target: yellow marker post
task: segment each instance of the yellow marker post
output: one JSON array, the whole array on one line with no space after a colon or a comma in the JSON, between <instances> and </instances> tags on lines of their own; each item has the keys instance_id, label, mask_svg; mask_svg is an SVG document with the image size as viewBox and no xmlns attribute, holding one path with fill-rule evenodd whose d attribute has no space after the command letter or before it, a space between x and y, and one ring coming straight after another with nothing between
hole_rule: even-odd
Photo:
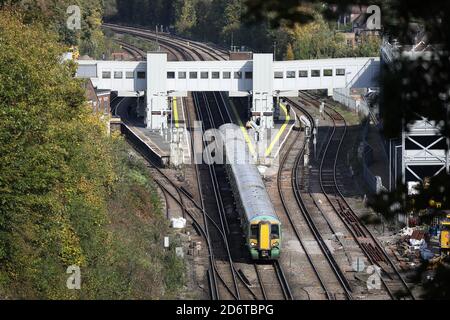
<instances>
[{"instance_id":1,"label":"yellow marker post","mask_svg":"<svg viewBox=\"0 0 450 320\"><path fill-rule=\"evenodd\" d=\"M173 99L173 113L175 122L175 126L178 130L179 126L179 118L178 114L177 101L175 96Z\"/></svg>"}]
</instances>

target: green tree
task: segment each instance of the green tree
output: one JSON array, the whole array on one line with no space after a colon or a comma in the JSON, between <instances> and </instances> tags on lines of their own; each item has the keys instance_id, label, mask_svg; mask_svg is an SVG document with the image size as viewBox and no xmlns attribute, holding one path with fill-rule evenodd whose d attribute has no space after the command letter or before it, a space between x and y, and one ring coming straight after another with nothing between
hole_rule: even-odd
<instances>
[{"instance_id":1,"label":"green tree","mask_svg":"<svg viewBox=\"0 0 450 320\"><path fill-rule=\"evenodd\" d=\"M164 234L169 234L168 224L161 213L158 195L144 165L129 160L129 153L119 136L108 137L106 123L87 106L80 81L73 79L75 64L60 62L64 47L57 43L58 37L41 23L23 24L24 16L3 9L0 14L0 298L27 299L121 299L130 298L155 299L174 294L183 282L183 264L173 255L173 251L164 252L160 245ZM82 272L82 290L66 290L67 266L80 265Z\"/></svg>"},{"instance_id":2,"label":"green tree","mask_svg":"<svg viewBox=\"0 0 450 320\"><path fill-rule=\"evenodd\" d=\"M377 56L380 54L381 46L381 41L380 37L376 36L365 36L361 38L361 42L355 50L357 51L357 55L360 56L366 57Z\"/></svg>"},{"instance_id":3,"label":"green tree","mask_svg":"<svg viewBox=\"0 0 450 320\"><path fill-rule=\"evenodd\" d=\"M243 7L241 0L229 0L225 8L225 22L222 31L222 33L225 38L230 38L233 34L233 37L235 33L237 38L238 34L241 27L241 19Z\"/></svg>"},{"instance_id":4,"label":"green tree","mask_svg":"<svg viewBox=\"0 0 450 320\"><path fill-rule=\"evenodd\" d=\"M192 29L195 25L197 21L196 11L195 9L194 0L185 0L181 2L178 8L179 12L177 21L175 25L177 32L189 35Z\"/></svg>"},{"instance_id":5,"label":"green tree","mask_svg":"<svg viewBox=\"0 0 450 320\"><path fill-rule=\"evenodd\" d=\"M295 58L294 52L291 43L289 43L287 47L286 52L285 59L288 60L294 60Z\"/></svg>"}]
</instances>

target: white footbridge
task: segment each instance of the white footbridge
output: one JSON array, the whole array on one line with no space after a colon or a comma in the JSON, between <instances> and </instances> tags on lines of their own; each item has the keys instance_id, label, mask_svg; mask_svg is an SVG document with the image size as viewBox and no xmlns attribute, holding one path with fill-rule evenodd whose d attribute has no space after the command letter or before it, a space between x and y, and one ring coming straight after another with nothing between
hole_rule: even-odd
<instances>
[{"instance_id":1,"label":"white footbridge","mask_svg":"<svg viewBox=\"0 0 450 320\"><path fill-rule=\"evenodd\" d=\"M230 96L252 96L252 117L261 119L262 127L273 128L274 97L297 97L300 90L327 89L330 96L335 88L365 88L377 86L380 66L380 57L374 57L325 59L288 61L273 61L273 54L253 54L253 60L201 61L168 61L166 53L148 53L146 61L79 61L77 77L90 78L97 89L117 91L119 96L146 96L145 123L149 129L158 130L167 126L167 118L170 110L169 97L185 97L189 92L202 91L215 91L228 92Z\"/></svg>"}]
</instances>

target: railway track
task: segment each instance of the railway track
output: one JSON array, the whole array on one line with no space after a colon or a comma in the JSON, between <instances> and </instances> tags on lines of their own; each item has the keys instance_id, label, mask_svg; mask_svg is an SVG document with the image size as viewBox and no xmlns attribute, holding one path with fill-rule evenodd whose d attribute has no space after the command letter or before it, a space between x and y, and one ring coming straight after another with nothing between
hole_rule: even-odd
<instances>
[{"instance_id":1,"label":"railway track","mask_svg":"<svg viewBox=\"0 0 450 320\"><path fill-rule=\"evenodd\" d=\"M223 261L227 261L230 270L229 277L233 285L237 297L240 299L240 292L235 271L233 265L233 259L231 255L229 241L228 242L229 228L225 214L224 204L220 189L218 173L214 164L206 165L207 164L201 166L206 171L204 175L208 176L209 181L201 184L202 193L212 192L214 196L209 198L215 201L205 206L209 212L215 212L216 222L220 226L222 231L225 235L224 247L220 246L215 249L222 252L220 254ZM203 132L216 127L216 123L212 114L210 102L205 93L193 93L194 105L197 111L197 116L203 125ZM211 156L208 152L206 162L211 164ZM204 147L207 148L207 143L204 141ZM223 115L221 115L223 121L225 121ZM223 180L224 178L221 174L220 178ZM201 172L199 176L203 176Z\"/></svg>"},{"instance_id":2,"label":"railway track","mask_svg":"<svg viewBox=\"0 0 450 320\"><path fill-rule=\"evenodd\" d=\"M218 215L214 216L208 206L207 200L202 191L204 184L200 179L202 170L194 164L199 198L198 202L184 189L179 186L151 161L147 159L151 164L150 168L157 184L162 191L166 201L166 208L180 206L184 216L188 216L193 222L194 227L207 243L210 268L208 274L211 295L211 299L233 299L238 300L242 298L248 300L275 298L292 300L294 298L282 267L278 262L273 262L270 268L263 272L259 271L256 281L252 283L248 280L243 270L249 274L251 268L258 268L252 263L242 263L236 264L231 256L229 235L231 228L235 234L241 232L239 224L231 222L231 227L227 220L223 194L227 194L227 186L222 183L226 181L223 170L220 166L208 166L210 183L214 194L214 202ZM219 93L194 93L193 97L197 106L202 101L205 106L206 115L202 115L202 111L197 107L197 116L211 127L217 127L224 123L233 121L227 109L223 96ZM158 35L158 42L169 51L174 53L179 60L192 60L225 59L223 53L207 53L208 47L198 45L175 39L168 40ZM115 31L129 33L150 40L154 40L155 36L139 30L134 30L130 33L130 28L118 30L114 25ZM279 296L267 295L265 288L274 289L275 283L279 292ZM191 116L187 110L186 117L188 127L192 129L192 121ZM261 294L255 294L256 288L260 288ZM131 49L138 49L128 44ZM240 235L237 242L242 242ZM277 279L276 283L270 279Z\"/></svg>"},{"instance_id":3,"label":"railway track","mask_svg":"<svg viewBox=\"0 0 450 320\"><path fill-rule=\"evenodd\" d=\"M200 191L200 203L197 203L189 193L184 189L178 186L163 170L158 168L157 163L150 156L145 154L145 150L138 147L140 145L135 140L140 140L131 130L127 130L126 135L137 151L144 155L150 164L150 169L157 185L158 185L162 192L166 202L166 210L172 206L178 205L182 210L184 216L188 216L193 222L194 229L205 239L207 244L210 268L208 272L209 283L211 295L211 299L215 300L222 299L240 299L240 293L237 287L238 278L245 285L243 285L254 299L256 299L256 295L252 293L251 287L246 285L242 277L234 267L230 258L228 264L223 262L222 257L216 258L216 253L214 249L224 243L226 248L228 241L223 226L223 216L219 223L205 211L205 201ZM185 56L192 59L196 58L195 54L190 50L186 50ZM188 125L190 125L190 118L187 114ZM216 191L216 196L220 195L220 191ZM211 239L212 232L216 237ZM200 180L197 187L201 188ZM191 208L185 203L190 203ZM232 287L228 284L232 282ZM227 268L231 269L228 272ZM232 280L229 279L230 275Z\"/></svg>"},{"instance_id":4,"label":"railway track","mask_svg":"<svg viewBox=\"0 0 450 320\"><path fill-rule=\"evenodd\" d=\"M187 41L183 39L166 34L160 33L157 34L150 30L145 30L137 28L110 24L103 24L104 27L119 33L126 33L132 35L141 37L149 40L156 41L162 46L171 48L177 50L181 49L191 55L195 56L196 58L191 60L226 60L227 56L221 51L193 41Z\"/></svg>"},{"instance_id":5,"label":"railway track","mask_svg":"<svg viewBox=\"0 0 450 320\"><path fill-rule=\"evenodd\" d=\"M166 202L166 209L168 210L172 203L181 207L184 215L189 215L193 222L193 225L199 234L203 236L207 244L210 269L208 271L208 280L211 299L215 300L222 299L240 299L240 294L237 288L236 272L229 257L229 266L220 259L216 259L214 248L219 247L223 240L227 249L227 240L226 235L222 233L224 227L219 224L210 216L205 212L205 200L201 191L201 183L197 166L195 166L196 176L199 192L200 203L193 203L197 212L192 212L188 211L183 201L183 196L187 196L190 201L194 201L185 191L180 189L162 170L158 168L155 162L146 157L152 166L152 174L157 184L162 191ZM167 44L162 44L167 50L173 54L180 60L204 60L203 56L194 50L176 45L171 42L167 42ZM137 53L139 49L129 44L124 44L131 50ZM127 136L134 140L139 138L133 135L130 129ZM229 287L229 278L224 278L223 274L231 275L231 281L233 285ZM189 127L191 120L188 112L186 115ZM217 235L212 240L211 233ZM217 232L211 232L215 227ZM140 37L146 38L144 34ZM201 214L197 213L199 209ZM228 249L225 251L229 254ZM122 31L116 29L114 31Z\"/></svg>"},{"instance_id":6,"label":"railway track","mask_svg":"<svg viewBox=\"0 0 450 320\"><path fill-rule=\"evenodd\" d=\"M141 49L136 46L130 44L126 42L119 40L115 40L115 42L119 44L124 50L128 52L133 56L135 60L139 61L140 60L146 60L146 53Z\"/></svg>"},{"instance_id":7,"label":"railway track","mask_svg":"<svg viewBox=\"0 0 450 320\"><path fill-rule=\"evenodd\" d=\"M279 196L287 219L292 230L305 253L306 258L318 283L318 287L322 288L324 297L329 300L335 298L337 293L348 299L352 298L350 286L337 262L334 258L321 234L317 228L312 218L311 213L305 204L300 189L300 176L299 174L300 164L309 148L309 139L302 137L301 131L297 131L286 150L285 154L281 158L277 178L277 187ZM308 117L311 124L314 124L314 120L310 114L300 106L289 101L299 112ZM319 256L317 252L323 253ZM324 260L328 264L323 264ZM316 254L309 253L314 251ZM315 241L313 244L311 240Z\"/></svg>"},{"instance_id":8,"label":"railway track","mask_svg":"<svg viewBox=\"0 0 450 320\"><path fill-rule=\"evenodd\" d=\"M262 264L254 264L255 273L256 273L261 292L264 300L294 300L294 296L286 278L285 274L279 262L274 260L273 262Z\"/></svg>"},{"instance_id":9,"label":"railway track","mask_svg":"<svg viewBox=\"0 0 450 320\"><path fill-rule=\"evenodd\" d=\"M207 116L199 119L210 123L206 127L217 127L224 123L232 122L232 118L228 111L222 94L218 93L194 93L193 96L197 103L202 99L207 107ZM251 289L251 285L246 278L242 271L243 265L239 268L234 266L233 269L235 274L231 276L233 284L236 289L236 293L246 292L246 299L266 299L267 295L258 296ZM272 271L277 275L279 285L283 287L282 291L286 293L282 296L286 299L294 299L286 279L282 268L280 264L276 262L276 267ZM222 197L220 193L215 195L216 205L222 213L220 221L224 229L229 232L230 227L225 216L225 208ZM225 181L225 178L217 179L217 170L221 172L223 178L223 169L215 168L210 171L210 176L213 183L215 183L215 190L229 190L229 188L220 186L219 181ZM198 59L202 60L206 59L202 55L194 52L192 48L187 47L183 47L188 58L194 60ZM266 286L259 276L257 279L258 285L261 289ZM217 106L217 112L214 112L211 107L212 105ZM196 177L200 175L198 167L196 165ZM237 231L235 225L235 233L241 232L240 226ZM233 258L229 256L229 259L234 265ZM197 109L197 115L201 114L201 110ZM188 124L192 121L188 115ZM197 184L201 189L202 182ZM221 102L225 108L220 108ZM240 281L235 281L237 276ZM228 252L230 245L228 242ZM245 290L241 290L243 286Z\"/></svg>"},{"instance_id":10,"label":"railway track","mask_svg":"<svg viewBox=\"0 0 450 320\"><path fill-rule=\"evenodd\" d=\"M229 186L223 165L214 165L209 165L211 181L215 184L214 191L219 190L215 195L216 201L216 206L218 210L223 228L223 233L239 235L234 241L239 243L233 247L235 247L234 253L241 256L239 260L249 260L247 249L243 245L240 235L242 231L236 215L234 220L229 218L233 215L231 212L236 213L234 206L234 199L230 196L227 202L224 200L226 194L231 194L231 187ZM251 285L249 281L245 281L243 269L249 274L252 264L257 274L257 286L259 286L262 294L262 299L280 299L293 300L294 297L284 273L282 266L276 261L270 263L271 268L260 272L258 265L252 263L240 263L238 267L231 255L231 250L229 249L231 263L235 265L234 270L238 270L238 274L241 275L241 280L237 287L238 292L244 291L239 288L243 285L248 288ZM204 129L218 128L220 125L233 122L232 117L228 110L225 100L220 93L212 92L214 93L194 93L194 99L196 96L197 104L204 108L197 108L197 112L205 126ZM272 290L276 290L282 293L278 295L267 294L266 286ZM250 296L245 296L244 299L257 299L255 292L250 292ZM225 210L226 206L231 210ZM278 281L271 281L276 278ZM228 248L231 247L229 242ZM203 103L199 102L203 99ZM230 238L230 242L234 240Z\"/></svg>"},{"instance_id":11,"label":"railway track","mask_svg":"<svg viewBox=\"0 0 450 320\"><path fill-rule=\"evenodd\" d=\"M376 238L359 218L355 211L351 208L341 190L340 183L340 174L338 168L339 158L347 132L347 124L343 116L328 104L325 104L325 114L331 121L332 127L325 145L321 153L319 171L319 181L322 192L332 209L343 223L367 259L370 264L380 267L380 279L386 292L387 292L391 299L403 298L410 299L414 299L413 294L392 260L387 254L382 246ZM304 94L301 98L307 102L317 107L320 103L317 97Z\"/></svg>"}]
</instances>

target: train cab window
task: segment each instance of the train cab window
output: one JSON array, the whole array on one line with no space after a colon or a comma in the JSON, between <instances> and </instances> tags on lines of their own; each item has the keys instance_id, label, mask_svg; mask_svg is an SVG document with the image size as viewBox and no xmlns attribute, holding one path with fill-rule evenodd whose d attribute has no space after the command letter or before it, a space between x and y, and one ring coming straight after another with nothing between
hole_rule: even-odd
<instances>
[{"instance_id":1,"label":"train cab window","mask_svg":"<svg viewBox=\"0 0 450 320\"><path fill-rule=\"evenodd\" d=\"M279 239L279 225L277 225L273 224L272 226L271 224L271 238L274 239Z\"/></svg>"},{"instance_id":2,"label":"train cab window","mask_svg":"<svg viewBox=\"0 0 450 320\"><path fill-rule=\"evenodd\" d=\"M311 70L311 77L320 77L320 72L321 74L320 70Z\"/></svg>"},{"instance_id":3,"label":"train cab window","mask_svg":"<svg viewBox=\"0 0 450 320\"><path fill-rule=\"evenodd\" d=\"M134 79L134 72L132 71L127 71L126 74L126 79Z\"/></svg>"},{"instance_id":4,"label":"train cab window","mask_svg":"<svg viewBox=\"0 0 450 320\"><path fill-rule=\"evenodd\" d=\"M336 69L336 76L345 76L345 69L343 68L338 68L340 69Z\"/></svg>"},{"instance_id":5,"label":"train cab window","mask_svg":"<svg viewBox=\"0 0 450 320\"><path fill-rule=\"evenodd\" d=\"M241 79L242 77L242 72L238 71L239 72L234 72L234 79Z\"/></svg>"},{"instance_id":6,"label":"train cab window","mask_svg":"<svg viewBox=\"0 0 450 320\"><path fill-rule=\"evenodd\" d=\"M189 72L189 78L192 79L197 79L198 77L198 73L196 72Z\"/></svg>"},{"instance_id":7,"label":"train cab window","mask_svg":"<svg viewBox=\"0 0 450 320\"><path fill-rule=\"evenodd\" d=\"M200 74L200 78L203 79L208 79L209 77L209 73L207 72L201 72Z\"/></svg>"},{"instance_id":8,"label":"train cab window","mask_svg":"<svg viewBox=\"0 0 450 320\"><path fill-rule=\"evenodd\" d=\"M299 77L302 78L307 78L308 76L308 70L300 70L299 73Z\"/></svg>"},{"instance_id":9,"label":"train cab window","mask_svg":"<svg viewBox=\"0 0 450 320\"><path fill-rule=\"evenodd\" d=\"M323 72L324 76L327 77L333 76L333 70L331 69L324 69Z\"/></svg>"},{"instance_id":10,"label":"train cab window","mask_svg":"<svg viewBox=\"0 0 450 320\"><path fill-rule=\"evenodd\" d=\"M223 79L231 79L231 72L223 72Z\"/></svg>"},{"instance_id":11,"label":"train cab window","mask_svg":"<svg viewBox=\"0 0 450 320\"><path fill-rule=\"evenodd\" d=\"M253 79L253 72L245 72L245 79Z\"/></svg>"},{"instance_id":12,"label":"train cab window","mask_svg":"<svg viewBox=\"0 0 450 320\"><path fill-rule=\"evenodd\" d=\"M114 72L114 79L122 79L123 77L123 72L119 71L115 71L117 72Z\"/></svg>"},{"instance_id":13,"label":"train cab window","mask_svg":"<svg viewBox=\"0 0 450 320\"><path fill-rule=\"evenodd\" d=\"M109 71L103 71L102 74L102 78L105 79L111 79L111 72Z\"/></svg>"},{"instance_id":14,"label":"train cab window","mask_svg":"<svg viewBox=\"0 0 450 320\"><path fill-rule=\"evenodd\" d=\"M259 237L259 225L251 225L251 233L250 238L253 239L258 239Z\"/></svg>"},{"instance_id":15,"label":"train cab window","mask_svg":"<svg viewBox=\"0 0 450 320\"><path fill-rule=\"evenodd\" d=\"M186 79L187 75L186 72L178 72L178 79Z\"/></svg>"},{"instance_id":16,"label":"train cab window","mask_svg":"<svg viewBox=\"0 0 450 320\"><path fill-rule=\"evenodd\" d=\"M220 77L220 72L212 72L211 75L212 79L219 79Z\"/></svg>"},{"instance_id":17,"label":"train cab window","mask_svg":"<svg viewBox=\"0 0 450 320\"><path fill-rule=\"evenodd\" d=\"M284 75L282 71L278 71L274 72L274 78L277 79L283 79L284 77Z\"/></svg>"},{"instance_id":18,"label":"train cab window","mask_svg":"<svg viewBox=\"0 0 450 320\"><path fill-rule=\"evenodd\" d=\"M142 71L138 71L137 74L137 78L140 79L146 79L146 72Z\"/></svg>"},{"instance_id":19,"label":"train cab window","mask_svg":"<svg viewBox=\"0 0 450 320\"><path fill-rule=\"evenodd\" d=\"M167 79L175 79L175 72L167 72Z\"/></svg>"},{"instance_id":20,"label":"train cab window","mask_svg":"<svg viewBox=\"0 0 450 320\"><path fill-rule=\"evenodd\" d=\"M295 78L296 74L296 72L294 71L287 71L286 74L286 78L291 78L289 79Z\"/></svg>"}]
</instances>

